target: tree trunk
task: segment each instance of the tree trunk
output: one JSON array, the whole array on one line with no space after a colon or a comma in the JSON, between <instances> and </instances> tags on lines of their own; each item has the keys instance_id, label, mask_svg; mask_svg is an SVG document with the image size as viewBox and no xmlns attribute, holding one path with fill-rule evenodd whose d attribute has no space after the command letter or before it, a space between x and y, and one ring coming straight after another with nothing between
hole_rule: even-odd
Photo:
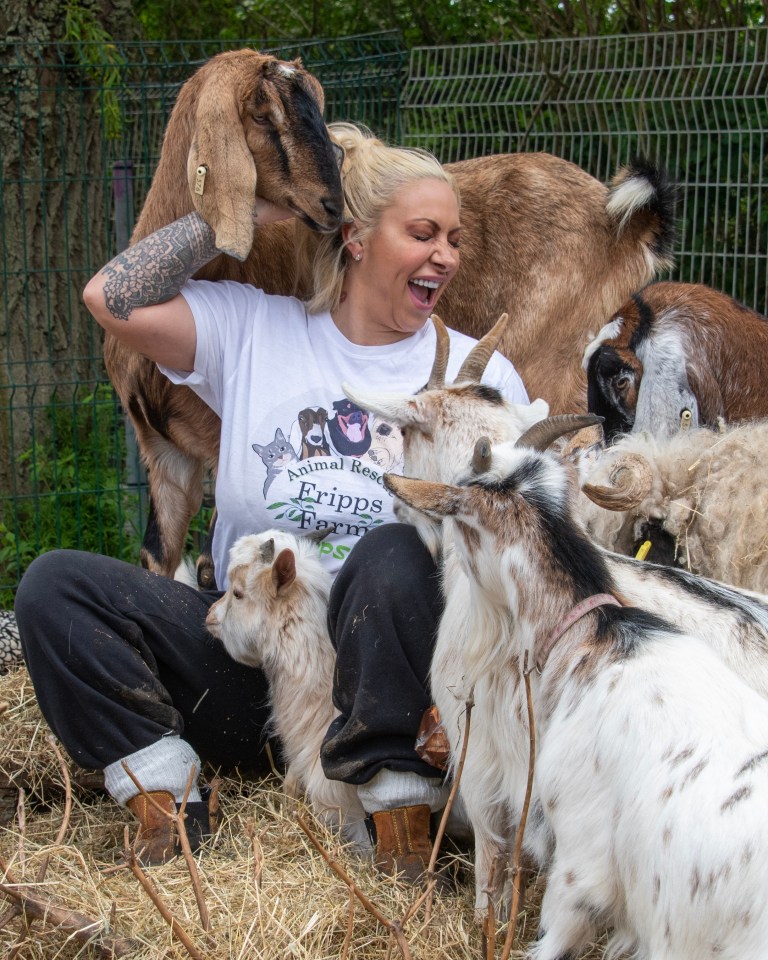
<instances>
[{"instance_id":1,"label":"tree trunk","mask_svg":"<svg viewBox=\"0 0 768 960\"><path fill-rule=\"evenodd\" d=\"M61 400L72 394L76 380L103 379L100 339L81 301L81 288L95 269L106 260L112 210L100 97L101 75L79 63L78 45L63 45L67 4L61 0L6 0L0 7L0 28L6 39L0 46L0 266L2 277L0 336L0 487L7 490L16 471L11 459L29 447L43 418L34 416L54 395ZM118 0L109 6L110 24L124 20L131 2ZM96 24L104 14L101 6L81 0L79 7Z\"/></svg>"}]
</instances>

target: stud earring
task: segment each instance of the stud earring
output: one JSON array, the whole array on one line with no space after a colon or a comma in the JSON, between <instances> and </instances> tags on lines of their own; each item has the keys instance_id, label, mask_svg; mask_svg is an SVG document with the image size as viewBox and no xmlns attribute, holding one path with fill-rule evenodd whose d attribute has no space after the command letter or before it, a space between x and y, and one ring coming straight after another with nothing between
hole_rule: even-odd
<instances>
[{"instance_id":1,"label":"stud earring","mask_svg":"<svg viewBox=\"0 0 768 960\"><path fill-rule=\"evenodd\" d=\"M362 256L361 254L358 254L354 255L354 259L357 263L358 262L361 260Z\"/></svg>"}]
</instances>

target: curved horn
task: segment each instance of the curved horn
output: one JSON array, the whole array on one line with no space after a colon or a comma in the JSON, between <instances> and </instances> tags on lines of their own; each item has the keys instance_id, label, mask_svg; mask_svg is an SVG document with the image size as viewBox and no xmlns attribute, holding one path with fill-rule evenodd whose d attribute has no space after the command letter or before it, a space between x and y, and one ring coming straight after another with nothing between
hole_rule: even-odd
<instances>
[{"instance_id":1,"label":"curved horn","mask_svg":"<svg viewBox=\"0 0 768 960\"><path fill-rule=\"evenodd\" d=\"M620 457L613 466L609 476L612 486L594 485L586 482L581 489L591 501L607 510L618 511L627 510L641 503L651 490L653 479L651 468L645 457L636 453L627 453Z\"/></svg>"},{"instance_id":2,"label":"curved horn","mask_svg":"<svg viewBox=\"0 0 768 960\"><path fill-rule=\"evenodd\" d=\"M472 464L472 469L475 474L481 474L486 472L490 469L492 457L491 456L491 442L488 437L483 436L476 442L473 455Z\"/></svg>"},{"instance_id":3,"label":"curved horn","mask_svg":"<svg viewBox=\"0 0 768 960\"><path fill-rule=\"evenodd\" d=\"M492 329L478 342L464 361L455 379L455 383L468 380L475 382L479 382L491 357L496 349L507 324L509 314L503 313Z\"/></svg>"},{"instance_id":4,"label":"curved horn","mask_svg":"<svg viewBox=\"0 0 768 960\"><path fill-rule=\"evenodd\" d=\"M603 422L604 418L591 414L565 414L546 418L534 424L523 434L519 437L515 444L516 447L526 447L541 451L547 450L555 440L567 433Z\"/></svg>"},{"instance_id":5,"label":"curved horn","mask_svg":"<svg viewBox=\"0 0 768 960\"><path fill-rule=\"evenodd\" d=\"M450 341L448 332L441 318L433 313L432 320L436 335L436 351L435 358L426 389L439 389L445 386L445 376L449 357Z\"/></svg>"},{"instance_id":6,"label":"curved horn","mask_svg":"<svg viewBox=\"0 0 768 960\"><path fill-rule=\"evenodd\" d=\"M262 562L266 564L270 564L274 561L275 555L275 543L272 537L261 545L260 553Z\"/></svg>"},{"instance_id":7,"label":"curved horn","mask_svg":"<svg viewBox=\"0 0 768 960\"><path fill-rule=\"evenodd\" d=\"M301 538L304 539L319 543L327 537L331 533L333 528L329 526L330 527L321 528L301 534Z\"/></svg>"}]
</instances>

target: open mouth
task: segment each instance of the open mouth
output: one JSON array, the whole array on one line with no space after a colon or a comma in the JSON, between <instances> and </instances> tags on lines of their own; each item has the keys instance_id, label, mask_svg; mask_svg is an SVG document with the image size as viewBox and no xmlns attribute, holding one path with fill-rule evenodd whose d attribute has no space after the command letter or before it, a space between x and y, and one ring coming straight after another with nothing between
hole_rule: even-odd
<instances>
[{"instance_id":1,"label":"open mouth","mask_svg":"<svg viewBox=\"0 0 768 960\"><path fill-rule=\"evenodd\" d=\"M429 307L436 301L437 293L441 285L439 281L422 279L415 279L408 281L408 285L413 297L421 304L426 307Z\"/></svg>"}]
</instances>

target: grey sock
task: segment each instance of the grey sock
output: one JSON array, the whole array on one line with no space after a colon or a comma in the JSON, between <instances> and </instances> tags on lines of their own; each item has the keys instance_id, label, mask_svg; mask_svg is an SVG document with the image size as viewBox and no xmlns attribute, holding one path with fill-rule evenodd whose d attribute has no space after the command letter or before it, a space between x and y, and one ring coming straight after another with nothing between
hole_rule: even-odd
<instances>
[{"instance_id":1,"label":"grey sock","mask_svg":"<svg viewBox=\"0 0 768 960\"><path fill-rule=\"evenodd\" d=\"M426 778L411 772L401 772L382 769L367 783L358 786L358 796L365 811L369 814L398 807L427 804L433 813L441 810L445 805L450 787L439 778Z\"/></svg>"},{"instance_id":2,"label":"grey sock","mask_svg":"<svg viewBox=\"0 0 768 960\"><path fill-rule=\"evenodd\" d=\"M119 804L123 805L140 791L122 767L122 761L126 762L144 789L149 792L163 790L172 793L177 803L182 802L191 770L195 769L192 786L188 798L190 802L202 800L197 782L201 766L200 760L193 748L178 736L165 736L155 743L105 767L104 772L105 787L109 793Z\"/></svg>"}]
</instances>

